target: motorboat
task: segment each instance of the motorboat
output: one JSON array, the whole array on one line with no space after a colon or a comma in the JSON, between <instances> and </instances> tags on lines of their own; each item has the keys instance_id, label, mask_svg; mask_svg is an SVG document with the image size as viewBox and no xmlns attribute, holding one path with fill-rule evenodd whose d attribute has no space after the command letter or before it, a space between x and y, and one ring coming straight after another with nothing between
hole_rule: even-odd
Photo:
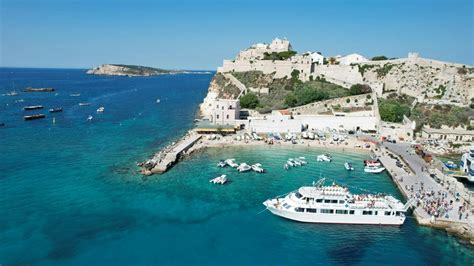
<instances>
[{"instance_id":1,"label":"motorboat","mask_svg":"<svg viewBox=\"0 0 474 266\"><path fill-rule=\"evenodd\" d=\"M48 110L50 111L48 112L53 113L62 112L63 110L63 108L52 108Z\"/></svg>"},{"instance_id":2,"label":"motorboat","mask_svg":"<svg viewBox=\"0 0 474 266\"><path fill-rule=\"evenodd\" d=\"M295 167L296 165L293 160L292 158L291 158L287 160L287 164L292 167Z\"/></svg>"},{"instance_id":3,"label":"motorboat","mask_svg":"<svg viewBox=\"0 0 474 266\"><path fill-rule=\"evenodd\" d=\"M386 170L385 169L384 167L374 166L367 166L364 168L364 172L368 173L372 173L377 174L381 173Z\"/></svg>"},{"instance_id":4,"label":"motorboat","mask_svg":"<svg viewBox=\"0 0 474 266\"><path fill-rule=\"evenodd\" d=\"M259 163L255 164L254 163L251 167L253 171L260 173L264 173L264 169L263 169L261 164Z\"/></svg>"},{"instance_id":5,"label":"motorboat","mask_svg":"<svg viewBox=\"0 0 474 266\"><path fill-rule=\"evenodd\" d=\"M39 105L36 105L32 106L26 106L22 109L27 110L32 110L43 109L43 106Z\"/></svg>"},{"instance_id":6,"label":"motorboat","mask_svg":"<svg viewBox=\"0 0 474 266\"><path fill-rule=\"evenodd\" d=\"M82 94L77 93L75 94L71 94L68 96L73 97L78 97Z\"/></svg>"},{"instance_id":7,"label":"motorboat","mask_svg":"<svg viewBox=\"0 0 474 266\"><path fill-rule=\"evenodd\" d=\"M92 114L91 116L90 114L87 119L89 121L91 121L93 118Z\"/></svg>"},{"instance_id":8,"label":"motorboat","mask_svg":"<svg viewBox=\"0 0 474 266\"><path fill-rule=\"evenodd\" d=\"M458 166L452 161L448 161L443 164L447 167L447 168L451 170L452 169L456 169Z\"/></svg>"},{"instance_id":9,"label":"motorboat","mask_svg":"<svg viewBox=\"0 0 474 266\"><path fill-rule=\"evenodd\" d=\"M312 140L316 139L315 138L315 134L312 132L308 132L308 138Z\"/></svg>"},{"instance_id":10,"label":"motorboat","mask_svg":"<svg viewBox=\"0 0 474 266\"><path fill-rule=\"evenodd\" d=\"M19 95L18 92L14 91L11 91L5 94L2 95L6 96L18 96Z\"/></svg>"},{"instance_id":11,"label":"motorboat","mask_svg":"<svg viewBox=\"0 0 474 266\"><path fill-rule=\"evenodd\" d=\"M284 196L266 200L263 204L272 214L294 221L310 223L356 224L393 225L402 225L406 218L404 214L408 209L414 203L414 199L410 200L405 204L391 195L381 194L352 194L347 187L338 185L334 183L330 186L324 186L324 178L310 186L304 186L295 191L289 193Z\"/></svg>"},{"instance_id":12,"label":"motorboat","mask_svg":"<svg viewBox=\"0 0 474 266\"><path fill-rule=\"evenodd\" d=\"M226 162L225 163L231 167L233 168L237 168L239 166L235 161L235 159L228 159L224 161Z\"/></svg>"},{"instance_id":13,"label":"motorboat","mask_svg":"<svg viewBox=\"0 0 474 266\"><path fill-rule=\"evenodd\" d=\"M252 170L252 167L249 165L245 163L241 163L237 168L238 171L241 172L246 172Z\"/></svg>"},{"instance_id":14,"label":"motorboat","mask_svg":"<svg viewBox=\"0 0 474 266\"><path fill-rule=\"evenodd\" d=\"M227 162L226 164L225 160L220 160L218 164L217 165L217 166L222 168L227 166Z\"/></svg>"},{"instance_id":15,"label":"motorboat","mask_svg":"<svg viewBox=\"0 0 474 266\"><path fill-rule=\"evenodd\" d=\"M104 107L100 107L97 109L97 113L103 113L105 109Z\"/></svg>"},{"instance_id":16,"label":"motorboat","mask_svg":"<svg viewBox=\"0 0 474 266\"><path fill-rule=\"evenodd\" d=\"M252 135L255 140L262 140L262 137L258 136L254 131L252 134Z\"/></svg>"},{"instance_id":17,"label":"motorboat","mask_svg":"<svg viewBox=\"0 0 474 266\"><path fill-rule=\"evenodd\" d=\"M377 160L364 160L364 165L367 166L381 166L381 163Z\"/></svg>"},{"instance_id":18,"label":"motorboat","mask_svg":"<svg viewBox=\"0 0 474 266\"><path fill-rule=\"evenodd\" d=\"M354 168L351 162L345 162L344 165L345 169L349 171L353 171L354 169Z\"/></svg>"},{"instance_id":19,"label":"motorboat","mask_svg":"<svg viewBox=\"0 0 474 266\"><path fill-rule=\"evenodd\" d=\"M41 119L47 117L43 114L34 114L36 115L24 116L24 120L32 120Z\"/></svg>"},{"instance_id":20,"label":"motorboat","mask_svg":"<svg viewBox=\"0 0 474 266\"><path fill-rule=\"evenodd\" d=\"M298 162L302 165L306 165L308 163L305 161L305 157L298 157L300 158L297 158L294 160Z\"/></svg>"},{"instance_id":21,"label":"motorboat","mask_svg":"<svg viewBox=\"0 0 474 266\"><path fill-rule=\"evenodd\" d=\"M302 165L301 162L296 159L289 159L292 160L293 163L297 166L301 166Z\"/></svg>"},{"instance_id":22,"label":"motorboat","mask_svg":"<svg viewBox=\"0 0 474 266\"><path fill-rule=\"evenodd\" d=\"M288 163L285 163L283 167L284 168L282 169L289 170L289 166Z\"/></svg>"},{"instance_id":23,"label":"motorboat","mask_svg":"<svg viewBox=\"0 0 474 266\"><path fill-rule=\"evenodd\" d=\"M160 103L162 101L158 98L156 101L156 103Z\"/></svg>"},{"instance_id":24,"label":"motorboat","mask_svg":"<svg viewBox=\"0 0 474 266\"><path fill-rule=\"evenodd\" d=\"M326 153L327 154L318 155L317 157L317 161L320 162L331 162L332 160L332 156Z\"/></svg>"},{"instance_id":25,"label":"motorboat","mask_svg":"<svg viewBox=\"0 0 474 266\"><path fill-rule=\"evenodd\" d=\"M79 103L79 106L89 106L92 104L88 103Z\"/></svg>"},{"instance_id":26,"label":"motorboat","mask_svg":"<svg viewBox=\"0 0 474 266\"><path fill-rule=\"evenodd\" d=\"M226 175L223 175L219 176L215 178L210 180L209 182L215 184L222 184L222 185L226 183L228 181L226 177Z\"/></svg>"},{"instance_id":27,"label":"motorboat","mask_svg":"<svg viewBox=\"0 0 474 266\"><path fill-rule=\"evenodd\" d=\"M301 137L304 139L308 139L308 134L305 130L303 133L302 131Z\"/></svg>"}]
</instances>

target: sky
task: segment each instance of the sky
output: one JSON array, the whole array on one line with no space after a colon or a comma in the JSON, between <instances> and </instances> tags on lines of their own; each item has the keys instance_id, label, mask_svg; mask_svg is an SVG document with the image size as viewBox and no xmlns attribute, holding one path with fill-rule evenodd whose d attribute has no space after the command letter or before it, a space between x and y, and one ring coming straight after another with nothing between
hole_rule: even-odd
<instances>
[{"instance_id":1,"label":"sky","mask_svg":"<svg viewBox=\"0 0 474 266\"><path fill-rule=\"evenodd\" d=\"M406 57L409 52L418 52L421 57L474 65L474 0L312 0L308 1L272 0L204 0L200 1L170 0L156 1L144 0L0 0L0 67L90 68L105 63L133 64L172 69L214 70L221 65L223 59L233 59L240 50L259 42L269 43L274 37L288 38L297 52L318 51L326 56L358 53L370 58L377 55L384 55L388 57Z\"/></svg>"}]
</instances>

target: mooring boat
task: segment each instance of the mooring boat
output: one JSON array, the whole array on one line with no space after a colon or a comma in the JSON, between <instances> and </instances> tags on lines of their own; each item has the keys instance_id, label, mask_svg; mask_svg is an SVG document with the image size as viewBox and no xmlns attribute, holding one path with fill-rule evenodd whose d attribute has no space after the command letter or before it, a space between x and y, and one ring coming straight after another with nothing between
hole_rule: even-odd
<instances>
[{"instance_id":1,"label":"mooring boat","mask_svg":"<svg viewBox=\"0 0 474 266\"><path fill-rule=\"evenodd\" d=\"M27 110L32 110L43 109L43 106L39 105L36 105L32 106L26 106L22 109Z\"/></svg>"},{"instance_id":2,"label":"mooring boat","mask_svg":"<svg viewBox=\"0 0 474 266\"><path fill-rule=\"evenodd\" d=\"M241 163L237 168L238 171L241 172L246 172L251 170L252 169L251 166L245 163Z\"/></svg>"},{"instance_id":3,"label":"mooring boat","mask_svg":"<svg viewBox=\"0 0 474 266\"><path fill-rule=\"evenodd\" d=\"M288 193L285 197L279 198L269 199L263 203L273 214L288 219L301 222L314 223L360 224L395 225L400 225L404 223L405 219L405 213L414 201L410 200L405 204L392 196L383 194L364 194L356 195L349 192L348 188L334 184L330 186L324 186L324 178L311 186L304 186L295 191Z\"/></svg>"},{"instance_id":4,"label":"mooring boat","mask_svg":"<svg viewBox=\"0 0 474 266\"><path fill-rule=\"evenodd\" d=\"M264 170L261 164L259 163L252 165L251 167L253 171L260 173L264 173Z\"/></svg>"},{"instance_id":5,"label":"mooring boat","mask_svg":"<svg viewBox=\"0 0 474 266\"><path fill-rule=\"evenodd\" d=\"M344 166L346 170L351 171L355 170L354 169L354 168L351 162L345 162Z\"/></svg>"},{"instance_id":6,"label":"mooring boat","mask_svg":"<svg viewBox=\"0 0 474 266\"><path fill-rule=\"evenodd\" d=\"M237 168L239 166L235 161L235 159L229 159L225 160L226 164L233 168Z\"/></svg>"},{"instance_id":7,"label":"mooring boat","mask_svg":"<svg viewBox=\"0 0 474 266\"><path fill-rule=\"evenodd\" d=\"M50 111L48 112L53 113L62 112L63 110L63 108L52 108L48 110Z\"/></svg>"},{"instance_id":8,"label":"mooring boat","mask_svg":"<svg viewBox=\"0 0 474 266\"><path fill-rule=\"evenodd\" d=\"M364 172L369 173L373 173L377 174L382 173L385 169L384 167L374 166L369 166L369 165L364 168Z\"/></svg>"},{"instance_id":9,"label":"mooring boat","mask_svg":"<svg viewBox=\"0 0 474 266\"><path fill-rule=\"evenodd\" d=\"M326 153L327 154L318 155L317 157L317 161L320 162L331 162L332 160L332 156Z\"/></svg>"},{"instance_id":10,"label":"mooring boat","mask_svg":"<svg viewBox=\"0 0 474 266\"><path fill-rule=\"evenodd\" d=\"M227 181L226 175L222 175L220 176L210 180L209 182L215 184L225 184Z\"/></svg>"},{"instance_id":11,"label":"mooring boat","mask_svg":"<svg viewBox=\"0 0 474 266\"><path fill-rule=\"evenodd\" d=\"M227 166L227 162L226 164L225 160L220 160L218 164L217 165L217 166L222 168Z\"/></svg>"},{"instance_id":12,"label":"mooring boat","mask_svg":"<svg viewBox=\"0 0 474 266\"><path fill-rule=\"evenodd\" d=\"M103 113L105 109L104 107L100 107L97 109L97 113Z\"/></svg>"},{"instance_id":13,"label":"mooring boat","mask_svg":"<svg viewBox=\"0 0 474 266\"><path fill-rule=\"evenodd\" d=\"M32 120L41 119L47 117L43 114L34 114L36 115L24 116L24 120Z\"/></svg>"}]
</instances>

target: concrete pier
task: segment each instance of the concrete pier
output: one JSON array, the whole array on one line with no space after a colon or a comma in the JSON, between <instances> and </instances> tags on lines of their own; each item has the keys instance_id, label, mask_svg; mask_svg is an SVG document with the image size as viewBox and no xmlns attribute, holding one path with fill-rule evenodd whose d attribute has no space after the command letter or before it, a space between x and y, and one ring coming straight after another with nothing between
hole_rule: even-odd
<instances>
[{"instance_id":1,"label":"concrete pier","mask_svg":"<svg viewBox=\"0 0 474 266\"><path fill-rule=\"evenodd\" d=\"M449 232L474 244L474 215L469 192L463 190L456 180L450 179L437 169L431 169L431 165L427 164L422 158L412 152L409 144L399 144L383 143L376 152L381 162L390 174L394 182L406 198L417 198L417 204L413 213L418 223L422 225L445 229ZM447 208L443 208L442 212L438 213L438 217L428 213L426 209L430 209L427 202L446 202ZM399 158L403 163L403 167L397 167L396 161L393 157ZM436 180L429 174L435 174ZM429 194L431 192L435 194Z\"/></svg>"},{"instance_id":2,"label":"concrete pier","mask_svg":"<svg viewBox=\"0 0 474 266\"><path fill-rule=\"evenodd\" d=\"M193 133L189 133L178 141L173 143L165 148L154 156L154 157L141 165L145 168L142 171L143 174L147 175L164 173L174 164L178 161L180 157L196 143L200 138L201 140L202 135Z\"/></svg>"}]
</instances>

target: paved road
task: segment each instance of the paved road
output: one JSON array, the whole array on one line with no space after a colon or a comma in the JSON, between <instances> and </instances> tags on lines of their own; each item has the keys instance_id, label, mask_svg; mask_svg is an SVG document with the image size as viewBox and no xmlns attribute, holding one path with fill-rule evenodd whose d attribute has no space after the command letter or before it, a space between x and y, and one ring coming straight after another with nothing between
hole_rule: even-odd
<instances>
[{"instance_id":1,"label":"paved road","mask_svg":"<svg viewBox=\"0 0 474 266\"><path fill-rule=\"evenodd\" d=\"M455 181L448 185L447 183L443 186L430 177L429 173L426 169L432 167L422 159L419 155L415 154L409 143L396 143L396 144L385 142L380 145L382 151L388 150L404 159L405 162L409 164L410 168L414 171L414 175L403 175L402 177L399 171L399 179L396 180L407 195L414 196L417 190L421 189L423 183L424 191L431 191L440 192L447 195L447 202L453 201L452 209L448 212L448 216L442 218L460 222L458 209L464 202L464 200L456 201L455 195L456 191ZM462 217L461 221L474 224L474 215L468 216L468 220L466 217L467 210ZM428 213L421 208L417 208L418 213L425 218L429 217ZM391 157L387 157L383 159L390 164L390 162L386 159ZM413 193L410 189L413 185L414 191ZM472 209L469 205L467 209L468 210ZM391 168L394 166L390 166L387 168Z\"/></svg>"}]
</instances>

